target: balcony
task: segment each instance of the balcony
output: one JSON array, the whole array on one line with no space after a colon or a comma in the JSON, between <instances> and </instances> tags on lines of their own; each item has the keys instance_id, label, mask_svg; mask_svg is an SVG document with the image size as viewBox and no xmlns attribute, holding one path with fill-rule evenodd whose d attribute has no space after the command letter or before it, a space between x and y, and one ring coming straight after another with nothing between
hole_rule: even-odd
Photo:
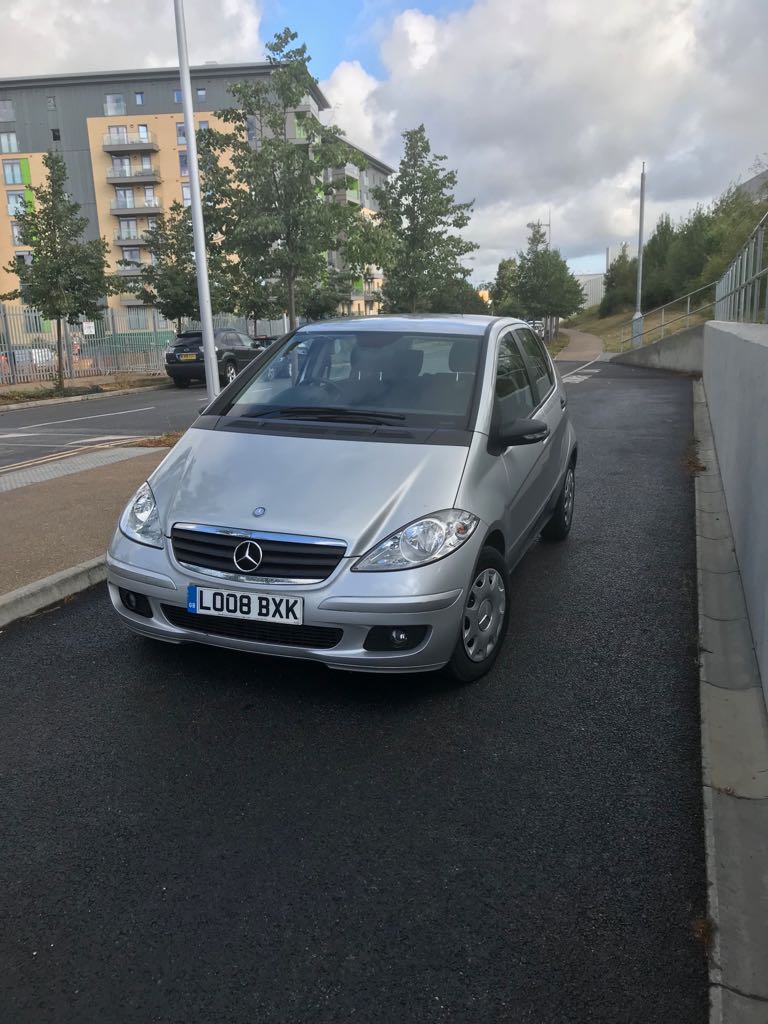
<instances>
[{"instance_id":1,"label":"balcony","mask_svg":"<svg viewBox=\"0 0 768 1024\"><path fill-rule=\"evenodd\" d=\"M106 183L118 185L134 183L137 184L151 184L160 182L161 178L158 168L153 167L145 168L123 167L119 168L111 167L107 170Z\"/></svg>"},{"instance_id":2,"label":"balcony","mask_svg":"<svg viewBox=\"0 0 768 1024\"><path fill-rule=\"evenodd\" d=\"M134 278L140 276L143 264L134 264L130 267L124 266L118 266L115 270L116 275L120 278Z\"/></svg>"},{"instance_id":3,"label":"balcony","mask_svg":"<svg viewBox=\"0 0 768 1024\"><path fill-rule=\"evenodd\" d=\"M111 204L110 208L112 213L117 216L136 215L151 215L163 212L163 203L161 199L155 196L152 200L140 197L136 197L133 201L122 199L114 199Z\"/></svg>"},{"instance_id":4,"label":"balcony","mask_svg":"<svg viewBox=\"0 0 768 1024\"><path fill-rule=\"evenodd\" d=\"M115 231L113 238L114 244L120 246L136 247L148 245L147 243L144 232L128 233L120 231Z\"/></svg>"},{"instance_id":5,"label":"balcony","mask_svg":"<svg viewBox=\"0 0 768 1024\"><path fill-rule=\"evenodd\" d=\"M122 153L148 151L155 152L159 150L159 145L152 132L133 133L128 131L119 133L103 135L102 150L107 153Z\"/></svg>"}]
</instances>

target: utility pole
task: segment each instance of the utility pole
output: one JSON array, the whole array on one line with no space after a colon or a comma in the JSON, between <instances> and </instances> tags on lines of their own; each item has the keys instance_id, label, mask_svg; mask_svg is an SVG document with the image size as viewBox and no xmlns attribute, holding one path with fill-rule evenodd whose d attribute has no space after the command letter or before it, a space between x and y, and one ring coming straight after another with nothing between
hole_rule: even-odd
<instances>
[{"instance_id":1,"label":"utility pole","mask_svg":"<svg viewBox=\"0 0 768 1024\"><path fill-rule=\"evenodd\" d=\"M643 322L643 317L641 308L642 300L643 245L644 219L645 187L646 174L645 169L645 162L643 162L641 176L639 224L637 273L636 306L636 310L632 320L632 348L642 346Z\"/></svg>"},{"instance_id":2,"label":"utility pole","mask_svg":"<svg viewBox=\"0 0 768 1024\"><path fill-rule=\"evenodd\" d=\"M180 81L185 127L195 259L208 399L212 401L219 394L220 388L214 339L205 236L198 165L197 151L183 0L174 0L174 7L179 63Z\"/></svg>"}]
</instances>

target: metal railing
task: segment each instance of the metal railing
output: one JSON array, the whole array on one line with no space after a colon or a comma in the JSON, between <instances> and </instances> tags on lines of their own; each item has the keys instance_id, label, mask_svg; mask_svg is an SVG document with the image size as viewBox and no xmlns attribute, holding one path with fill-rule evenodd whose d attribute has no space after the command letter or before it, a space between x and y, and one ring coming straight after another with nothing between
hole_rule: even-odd
<instances>
[{"instance_id":1,"label":"metal railing","mask_svg":"<svg viewBox=\"0 0 768 1024\"><path fill-rule=\"evenodd\" d=\"M105 310L102 319L74 326L63 323L64 376L69 379L128 373L165 376L165 352L176 333L176 323L167 320L152 308L138 305ZM0 385L46 382L56 380L58 362L55 323L44 318L36 309L0 304ZM284 320L258 321L254 329L253 323L229 314L218 314L214 319L214 328L231 328L243 334L278 336L285 332ZM200 323L187 318L182 321L182 330L200 329Z\"/></svg>"},{"instance_id":2,"label":"metal railing","mask_svg":"<svg viewBox=\"0 0 768 1024\"><path fill-rule=\"evenodd\" d=\"M138 211L146 209L162 209L162 202L157 196L149 198L139 196L132 199L114 199L111 203L111 211Z\"/></svg>"},{"instance_id":3,"label":"metal railing","mask_svg":"<svg viewBox=\"0 0 768 1024\"><path fill-rule=\"evenodd\" d=\"M716 285L715 302L715 319L727 321L760 322L768 323L768 253L766 249L768 222L767 212L755 227L747 241Z\"/></svg>"},{"instance_id":4,"label":"metal railing","mask_svg":"<svg viewBox=\"0 0 768 1024\"><path fill-rule=\"evenodd\" d=\"M714 308L714 295L715 283L713 282L643 314L643 330L637 337L640 347L662 339L669 334L694 326L704 321ZM620 352L633 341L633 320L629 320L619 326L619 340Z\"/></svg>"},{"instance_id":5,"label":"metal railing","mask_svg":"<svg viewBox=\"0 0 768 1024\"><path fill-rule=\"evenodd\" d=\"M157 143L152 132L147 131L138 133L125 131L118 133L110 133L103 135L102 147L129 145L140 150L142 146L156 147Z\"/></svg>"},{"instance_id":6,"label":"metal railing","mask_svg":"<svg viewBox=\"0 0 768 1024\"><path fill-rule=\"evenodd\" d=\"M131 167L117 167L113 165L108 168L106 173L107 179L118 178L118 179L141 178L151 178L159 175L159 170L153 165L146 167L142 166L137 168Z\"/></svg>"}]
</instances>

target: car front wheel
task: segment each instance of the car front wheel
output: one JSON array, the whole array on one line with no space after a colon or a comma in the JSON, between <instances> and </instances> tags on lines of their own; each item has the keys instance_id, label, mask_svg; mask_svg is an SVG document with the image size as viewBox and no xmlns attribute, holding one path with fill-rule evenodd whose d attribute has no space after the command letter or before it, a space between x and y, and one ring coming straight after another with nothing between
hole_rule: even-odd
<instances>
[{"instance_id":1,"label":"car front wheel","mask_svg":"<svg viewBox=\"0 0 768 1024\"><path fill-rule=\"evenodd\" d=\"M506 564L500 553L494 548L487 546L481 552L464 599L464 605L456 647L447 668L453 678L462 683L474 682L489 672L499 654L506 633L510 610L508 572Z\"/></svg>"}]
</instances>

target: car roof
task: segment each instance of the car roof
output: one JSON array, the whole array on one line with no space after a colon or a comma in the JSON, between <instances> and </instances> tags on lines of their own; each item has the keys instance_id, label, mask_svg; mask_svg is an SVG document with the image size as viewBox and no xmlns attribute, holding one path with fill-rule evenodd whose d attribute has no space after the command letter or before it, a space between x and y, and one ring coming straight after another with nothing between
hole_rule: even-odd
<instances>
[{"instance_id":1,"label":"car roof","mask_svg":"<svg viewBox=\"0 0 768 1024\"><path fill-rule=\"evenodd\" d=\"M342 332L346 331L358 333L373 332L410 332L419 333L482 335L491 324L504 322L525 325L522 320L484 315L434 314L420 314L396 315L385 314L376 316L341 318L316 322L303 325L300 329L301 334L314 333Z\"/></svg>"}]
</instances>

